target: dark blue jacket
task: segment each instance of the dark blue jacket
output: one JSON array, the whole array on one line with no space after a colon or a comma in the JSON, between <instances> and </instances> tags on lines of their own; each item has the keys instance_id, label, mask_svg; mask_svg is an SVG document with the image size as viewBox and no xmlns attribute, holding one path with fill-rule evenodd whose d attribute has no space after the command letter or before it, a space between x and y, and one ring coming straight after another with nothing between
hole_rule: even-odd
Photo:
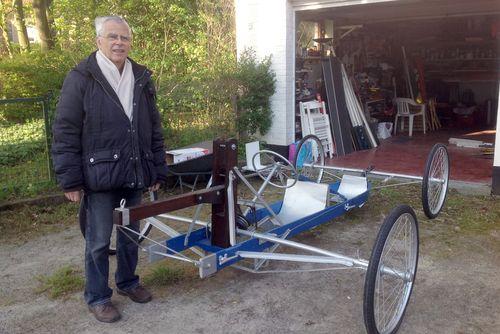
<instances>
[{"instance_id":1,"label":"dark blue jacket","mask_svg":"<svg viewBox=\"0 0 500 334\"><path fill-rule=\"evenodd\" d=\"M56 117L53 127L53 136L52 153L54 168L59 185L66 191L83 189L93 191L104 191L124 188L141 189L166 180L166 168L164 142L159 114L155 102L155 91L149 70L131 60L134 77L133 120L129 120L123 109L118 97L101 72L94 53L70 71L64 82L56 111Z\"/></svg>"}]
</instances>

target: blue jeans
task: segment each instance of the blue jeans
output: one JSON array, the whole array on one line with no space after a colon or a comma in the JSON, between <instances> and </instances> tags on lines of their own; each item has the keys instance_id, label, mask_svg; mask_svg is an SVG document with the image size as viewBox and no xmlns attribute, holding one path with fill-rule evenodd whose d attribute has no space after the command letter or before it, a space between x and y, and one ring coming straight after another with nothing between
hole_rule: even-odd
<instances>
[{"instance_id":1,"label":"blue jeans","mask_svg":"<svg viewBox=\"0 0 500 334\"><path fill-rule=\"evenodd\" d=\"M89 192L85 194L87 220L85 234L86 243L85 256L85 274L86 280L84 298L88 305L92 306L108 302L111 298L113 290L108 286L109 268L109 256L108 252L113 226L112 214L114 208L118 208L123 197L126 201L126 207L136 205L141 202L142 190L121 189L107 192ZM135 273L138 260L138 248L135 242L138 236L132 232L118 229L116 245L117 253L116 252L117 268L115 275L115 282L118 289L127 290L134 288L139 284L139 278ZM133 230L139 231L139 222L133 222L128 227Z\"/></svg>"}]
</instances>

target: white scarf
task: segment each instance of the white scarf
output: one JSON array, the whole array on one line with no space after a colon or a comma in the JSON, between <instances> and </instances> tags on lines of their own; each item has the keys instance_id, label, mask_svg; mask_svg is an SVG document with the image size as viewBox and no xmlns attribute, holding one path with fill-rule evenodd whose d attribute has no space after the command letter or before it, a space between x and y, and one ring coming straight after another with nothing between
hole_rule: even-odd
<instances>
[{"instance_id":1,"label":"white scarf","mask_svg":"<svg viewBox=\"0 0 500 334\"><path fill-rule=\"evenodd\" d=\"M104 76L117 95L126 114L131 121L133 117L133 101L134 79L131 63L127 58L121 75L115 64L109 59L99 50L96 52L96 60Z\"/></svg>"}]
</instances>

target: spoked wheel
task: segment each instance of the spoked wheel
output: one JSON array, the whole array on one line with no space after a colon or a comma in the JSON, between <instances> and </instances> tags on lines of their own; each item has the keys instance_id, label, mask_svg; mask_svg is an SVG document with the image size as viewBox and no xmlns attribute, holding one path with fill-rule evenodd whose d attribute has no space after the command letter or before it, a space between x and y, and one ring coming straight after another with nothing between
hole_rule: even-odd
<instances>
[{"instance_id":1,"label":"spoked wheel","mask_svg":"<svg viewBox=\"0 0 500 334\"><path fill-rule=\"evenodd\" d=\"M417 269L419 246L418 224L416 216L412 208L406 205L400 205L394 209L385 220L380 230L373 248L365 280L363 311L366 329L369 334L385 334L396 333L401 323L412 291Z\"/></svg>"},{"instance_id":2,"label":"spoked wheel","mask_svg":"<svg viewBox=\"0 0 500 334\"><path fill-rule=\"evenodd\" d=\"M79 213L78 212L80 230L84 238L86 234L86 222L87 210L85 198L85 195L83 195L80 202ZM145 219L140 221L138 244L142 242L152 229L152 225ZM116 247L117 229L116 225L113 225L113 229L110 241L110 246L108 252L109 255L116 255ZM157 196L155 192L151 197L151 200L155 200Z\"/></svg>"},{"instance_id":3,"label":"spoked wheel","mask_svg":"<svg viewBox=\"0 0 500 334\"><path fill-rule=\"evenodd\" d=\"M300 176L317 183L320 183L322 179L324 170L322 168L325 164L325 152L320 140L316 135L307 135L298 144L294 161L294 165Z\"/></svg>"},{"instance_id":4,"label":"spoked wheel","mask_svg":"<svg viewBox=\"0 0 500 334\"><path fill-rule=\"evenodd\" d=\"M446 147L442 144L436 144L432 149L427 160L422 185L422 202L424 211L427 217L431 219L436 218L443 206L446 198L448 187L450 166L448 153Z\"/></svg>"},{"instance_id":5,"label":"spoked wheel","mask_svg":"<svg viewBox=\"0 0 500 334\"><path fill-rule=\"evenodd\" d=\"M280 188L289 188L295 185L298 179L297 171L290 161L279 154L275 152L267 150L261 150L254 155L252 159L252 166L259 176L265 181L267 180L273 186ZM256 160L258 155L260 158L260 166L257 165ZM268 177L272 174L270 178Z\"/></svg>"}]
</instances>

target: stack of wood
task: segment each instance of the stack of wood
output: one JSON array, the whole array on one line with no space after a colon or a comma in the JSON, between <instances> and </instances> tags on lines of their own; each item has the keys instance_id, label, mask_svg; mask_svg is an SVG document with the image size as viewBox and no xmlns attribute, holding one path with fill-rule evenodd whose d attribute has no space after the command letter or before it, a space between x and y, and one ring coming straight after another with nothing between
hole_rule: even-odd
<instances>
[{"instance_id":1,"label":"stack of wood","mask_svg":"<svg viewBox=\"0 0 500 334\"><path fill-rule=\"evenodd\" d=\"M435 97L432 98L428 100L428 108L426 108L427 112L426 119L427 117L427 127L432 131L436 130L441 128L441 124L437 115L436 108L436 104L437 102Z\"/></svg>"}]
</instances>

